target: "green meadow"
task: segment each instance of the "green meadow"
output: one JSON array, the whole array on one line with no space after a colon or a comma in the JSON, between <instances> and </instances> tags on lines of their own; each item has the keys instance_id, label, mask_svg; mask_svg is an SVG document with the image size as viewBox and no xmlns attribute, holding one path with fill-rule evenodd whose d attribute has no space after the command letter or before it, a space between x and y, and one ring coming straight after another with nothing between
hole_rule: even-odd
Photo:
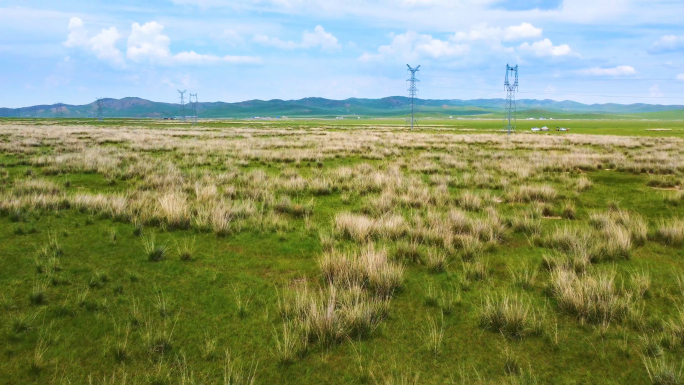
<instances>
[{"instance_id":1,"label":"green meadow","mask_svg":"<svg viewBox=\"0 0 684 385\"><path fill-rule=\"evenodd\" d=\"M413 131L400 119L205 120L196 125L174 121L111 119L3 119L0 126L0 383L16 384L683 384L684 348L684 121L649 119L586 119L518 120L516 132L507 136L501 119L440 119L424 117ZM551 131L532 133L529 129L546 125Z\"/></svg>"}]
</instances>

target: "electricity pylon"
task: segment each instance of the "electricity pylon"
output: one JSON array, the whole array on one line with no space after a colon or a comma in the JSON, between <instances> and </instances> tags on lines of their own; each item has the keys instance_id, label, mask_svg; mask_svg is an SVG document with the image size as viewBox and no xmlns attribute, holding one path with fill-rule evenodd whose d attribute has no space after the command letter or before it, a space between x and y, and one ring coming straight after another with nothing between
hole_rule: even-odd
<instances>
[{"instance_id":1,"label":"electricity pylon","mask_svg":"<svg viewBox=\"0 0 684 385\"><path fill-rule=\"evenodd\" d=\"M191 94L193 93L189 94L189 101L191 105L193 115L192 118L192 124L193 126L197 124L197 118L198 120L197 113L197 105L198 101L197 94ZM194 100L193 102L193 98L194 96Z\"/></svg>"},{"instance_id":2,"label":"electricity pylon","mask_svg":"<svg viewBox=\"0 0 684 385\"><path fill-rule=\"evenodd\" d=\"M415 76L417 71L419 71L420 65L414 68L407 64L408 70L410 73L411 78L406 80L409 82L409 87L408 91L409 95L410 111L410 124L412 130L415 122L414 114L415 110L415 98L417 95L418 91L416 83L420 82Z\"/></svg>"},{"instance_id":3,"label":"electricity pylon","mask_svg":"<svg viewBox=\"0 0 684 385\"><path fill-rule=\"evenodd\" d=\"M506 105L505 106L507 114L506 118L507 122L505 128L510 136L511 131L515 130L517 122L517 113L515 93L518 91L518 65L512 67L507 64L504 87L507 93ZM512 85L509 79L509 73L511 75Z\"/></svg>"},{"instance_id":4,"label":"electricity pylon","mask_svg":"<svg viewBox=\"0 0 684 385\"><path fill-rule=\"evenodd\" d=\"M176 90L179 92L180 96L180 113L183 121L185 121L186 120L185 115L185 106L184 95L186 91L185 89L184 91Z\"/></svg>"}]
</instances>

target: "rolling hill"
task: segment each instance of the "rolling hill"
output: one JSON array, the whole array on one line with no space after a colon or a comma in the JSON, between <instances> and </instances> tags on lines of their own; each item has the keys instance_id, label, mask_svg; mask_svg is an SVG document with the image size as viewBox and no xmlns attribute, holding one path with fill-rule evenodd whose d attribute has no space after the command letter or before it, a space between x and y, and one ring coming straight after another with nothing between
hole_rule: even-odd
<instances>
[{"instance_id":1,"label":"rolling hill","mask_svg":"<svg viewBox=\"0 0 684 385\"><path fill-rule=\"evenodd\" d=\"M404 116L408 113L409 98L395 96L378 99L353 98L342 100L334 100L313 97L296 100L252 100L234 103L216 102L203 102L197 104L198 117L207 118L294 117L335 117L339 116L394 117ZM618 115L639 115L644 118L680 119L684 116L684 106L678 105L624 104L584 104L572 101L563 101L523 99L517 101L519 117L557 117L576 116L608 118ZM501 116L504 110L505 99L441 100L420 99L416 101L419 116ZM159 102L133 97L118 99L104 99L103 111L104 117L155 118L171 118L181 115L180 104ZM83 105L73 105L65 104L41 105L19 108L0 108L0 117L49 117L80 118L95 117L97 113L96 102ZM185 106L185 115L192 115L190 105Z\"/></svg>"}]
</instances>

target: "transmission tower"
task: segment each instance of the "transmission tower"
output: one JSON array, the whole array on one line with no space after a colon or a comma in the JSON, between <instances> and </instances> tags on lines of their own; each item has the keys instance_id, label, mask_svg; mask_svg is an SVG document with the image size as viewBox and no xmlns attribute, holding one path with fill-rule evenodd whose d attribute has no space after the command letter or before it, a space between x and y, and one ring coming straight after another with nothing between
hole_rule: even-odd
<instances>
[{"instance_id":1,"label":"transmission tower","mask_svg":"<svg viewBox=\"0 0 684 385\"><path fill-rule=\"evenodd\" d=\"M197 114L197 106L198 100L196 92L195 94L190 93L189 96L189 101L191 105L193 115L192 118L192 124L193 126L197 124L198 117ZM193 98L194 96L194 100L193 102Z\"/></svg>"},{"instance_id":2,"label":"transmission tower","mask_svg":"<svg viewBox=\"0 0 684 385\"><path fill-rule=\"evenodd\" d=\"M185 104L184 95L186 91L185 89L184 91L176 90L179 92L180 96L180 115L183 121L185 121L186 120L185 115Z\"/></svg>"},{"instance_id":3,"label":"transmission tower","mask_svg":"<svg viewBox=\"0 0 684 385\"><path fill-rule=\"evenodd\" d=\"M102 121L104 116L103 115L103 105L104 101L103 98L97 98L96 102L97 104L97 117L99 121Z\"/></svg>"},{"instance_id":4,"label":"transmission tower","mask_svg":"<svg viewBox=\"0 0 684 385\"><path fill-rule=\"evenodd\" d=\"M507 93L506 105L505 106L507 114L506 119L507 123L505 127L509 136L512 130L515 130L517 122L517 114L515 94L518 90L518 65L512 67L507 64L504 86ZM509 74L511 78L509 81ZM511 79L513 82L511 85Z\"/></svg>"},{"instance_id":5,"label":"transmission tower","mask_svg":"<svg viewBox=\"0 0 684 385\"><path fill-rule=\"evenodd\" d=\"M410 111L410 116L409 120L411 129L413 129L415 123L417 123L414 117L415 108L415 104L414 104L418 91L416 83L420 81L415 77L417 71L419 71L420 65L414 68L407 64L408 70L410 73L411 78L406 80L409 82L409 87L408 91L409 95Z\"/></svg>"}]
</instances>

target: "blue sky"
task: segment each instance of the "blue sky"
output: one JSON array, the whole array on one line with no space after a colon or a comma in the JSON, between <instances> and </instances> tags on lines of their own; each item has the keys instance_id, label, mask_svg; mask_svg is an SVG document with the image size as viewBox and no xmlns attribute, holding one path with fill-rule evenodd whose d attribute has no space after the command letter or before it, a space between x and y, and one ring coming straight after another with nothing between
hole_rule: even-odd
<instances>
[{"instance_id":1,"label":"blue sky","mask_svg":"<svg viewBox=\"0 0 684 385\"><path fill-rule=\"evenodd\" d=\"M157 101L176 102L178 88L197 93L200 101L239 101L251 99L295 99L312 96L340 99L351 97L372 98L406 94L406 64L421 65L419 97L437 99L504 98L503 79L506 64L520 65L520 98L571 100L589 103L625 103L684 104L684 3L680 0L370 0L208 0L102 1L98 0L24 1L0 0L0 81L5 91L0 96L0 107L13 107L61 102L77 104L88 103L99 97L137 96Z\"/></svg>"}]
</instances>

